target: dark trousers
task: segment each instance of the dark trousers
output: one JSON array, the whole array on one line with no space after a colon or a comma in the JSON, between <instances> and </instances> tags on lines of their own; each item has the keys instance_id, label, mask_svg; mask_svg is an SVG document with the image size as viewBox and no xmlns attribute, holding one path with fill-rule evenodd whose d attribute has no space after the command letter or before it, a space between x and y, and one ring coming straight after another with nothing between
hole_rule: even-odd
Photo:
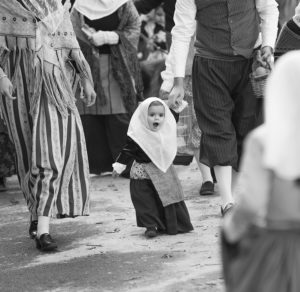
<instances>
[{"instance_id":1,"label":"dark trousers","mask_svg":"<svg viewBox=\"0 0 300 292\"><path fill-rule=\"evenodd\" d=\"M213 167L217 165L224 166L231 166L237 170L242 148L242 144L245 137L255 126L256 106L256 100L250 83L249 74L251 73L252 59L238 59L234 61L228 61L203 58L199 56L195 56L193 66L192 76L193 80L193 93L195 112L202 134L200 148L200 161L204 164Z\"/></svg>"},{"instance_id":2,"label":"dark trousers","mask_svg":"<svg viewBox=\"0 0 300 292\"><path fill-rule=\"evenodd\" d=\"M114 114L112 115L81 115L81 118L84 130L86 141L90 169L90 173L100 174L101 172L112 171L112 165L126 143L127 132L130 119L129 114Z\"/></svg>"}]
</instances>

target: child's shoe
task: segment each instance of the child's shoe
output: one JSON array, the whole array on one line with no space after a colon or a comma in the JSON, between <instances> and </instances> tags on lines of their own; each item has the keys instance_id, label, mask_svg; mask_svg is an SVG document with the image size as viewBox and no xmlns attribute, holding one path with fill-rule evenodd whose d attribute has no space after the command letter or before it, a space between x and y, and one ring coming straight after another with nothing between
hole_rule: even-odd
<instances>
[{"instance_id":1,"label":"child's shoe","mask_svg":"<svg viewBox=\"0 0 300 292\"><path fill-rule=\"evenodd\" d=\"M155 227L151 227L153 228L147 228L145 232L145 236L148 238L152 238L157 236L157 231Z\"/></svg>"}]
</instances>

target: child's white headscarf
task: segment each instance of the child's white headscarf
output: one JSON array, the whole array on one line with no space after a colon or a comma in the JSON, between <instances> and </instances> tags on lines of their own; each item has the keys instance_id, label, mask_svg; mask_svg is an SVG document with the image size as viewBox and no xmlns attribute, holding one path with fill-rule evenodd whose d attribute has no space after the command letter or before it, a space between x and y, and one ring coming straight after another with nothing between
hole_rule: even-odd
<instances>
[{"instance_id":1,"label":"child's white headscarf","mask_svg":"<svg viewBox=\"0 0 300 292\"><path fill-rule=\"evenodd\" d=\"M161 99L154 97L150 97L143 101L138 107L134 113L129 124L128 135L131 138L136 142L152 161L161 171L166 172L171 165L176 155L177 149L177 142L176 121L167 105ZM165 112L165 118L163 123L157 132L150 130L147 119L149 105L154 101L159 101L164 106Z\"/></svg>"},{"instance_id":2,"label":"child's white headscarf","mask_svg":"<svg viewBox=\"0 0 300 292\"><path fill-rule=\"evenodd\" d=\"M294 51L285 54L275 63L275 68L268 80L266 89L265 108L265 144L264 165L275 172L278 176L285 179L292 180L300 178L300 51Z\"/></svg>"},{"instance_id":3,"label":"child's white headscarf","mask_svg":"<svg viewBox=\"0 0 300 292\"><path fill-rule=\"evenodd\" d=\"M91 20L99 19L112 14L113 13L120 7L129 0L76 0L74 7L76 10Z\"/></svg>"}]
</instances>

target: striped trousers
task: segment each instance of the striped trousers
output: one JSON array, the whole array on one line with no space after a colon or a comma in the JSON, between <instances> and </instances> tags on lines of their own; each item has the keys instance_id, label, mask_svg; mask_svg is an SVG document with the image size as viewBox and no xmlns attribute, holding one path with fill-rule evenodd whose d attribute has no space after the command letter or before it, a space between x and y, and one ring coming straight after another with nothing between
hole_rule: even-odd
<instances>
[{"instance_id":1,"label":"striped trousers","mask_svg":"<svg viewBox=\"0 0 300 292\"><path fill-rule=\"evenodd\" d=\"M200 162L210 167L218 166L231 166L237 170L242 150L242 146L245 136L256 126L256 98L254 94L250 83L249 74L251 73L252 59L239 59L231 61L209 59L198 56L195 56L193 64L192 78L194 107L198 123L202 133L200 145Z\"/></svg>"},{"instance_id":2,"label":"striped trousers","mask_svg":"<svg viewBox=\"0 0 300 292\"><path fill-rule=\"evenodd\" d=\"M30 91L28 87L26 61L21 59L20 64L17 68L15 85L16 89L14 94L17 98L12 100L0 96L0 108L7 124L10 137L16 147L17 161L17 171L19 180L28 208L32 215L57 217L89 215L89 176L88 161L83 130L78 110L68 110L68 115L61 115L56 106L48 100L44 85L42 85L41 95L35 106L35 111L30 115Z\"/></svg>"}]
</instances>

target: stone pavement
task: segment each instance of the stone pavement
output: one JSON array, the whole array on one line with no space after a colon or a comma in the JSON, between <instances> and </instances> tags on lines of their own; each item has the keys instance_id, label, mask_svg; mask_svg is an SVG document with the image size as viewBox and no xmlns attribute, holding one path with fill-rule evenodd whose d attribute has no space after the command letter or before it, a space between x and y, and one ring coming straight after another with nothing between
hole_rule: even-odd
<instances>
[{"instance_id":1,"label":"stone pavement","mask_svg":"<svg viewBox=\"0 0 300 292\"><path fill-rule=\"evenodd\" d=\"M42 253L35 248L34 242L28 238L28 215L24 200L18 186L16 176L9 179L9 192L0 193L0 291L100 291L125 292L162 291L166 292L187 291L202 291L217 292L224 291L220 261L219 238L220 212L218 195L210 197L200 197L198 193L201 183L201 176L194 161L190 166L180 166L176 167L184 189L186 201L195 230L190 233L173 236L163 235L153 239L145 239L144 234L144 229L136 227L134 210L130 199L129 188L129 180L121 178L114 179L109 176L95 176L91 178L92 184L91 216L72 219L52 220L51 233L58 243L59 247L58 252L48 253Z\"/></svg>"}]
</instances>

